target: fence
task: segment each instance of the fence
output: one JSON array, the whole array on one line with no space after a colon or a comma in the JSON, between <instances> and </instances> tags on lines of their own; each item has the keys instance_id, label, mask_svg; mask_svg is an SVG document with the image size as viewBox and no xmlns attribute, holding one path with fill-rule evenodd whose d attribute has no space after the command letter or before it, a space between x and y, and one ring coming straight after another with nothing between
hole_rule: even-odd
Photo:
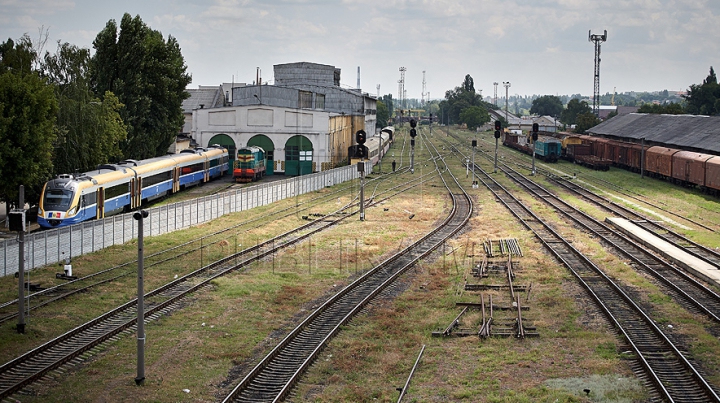
<instances>
[{"instance_id":1,"label":"fence","mask_svg":"<svg viewBox=\"0 0 720 403\"><path fill-rule=\"evenodd\" d=\"M314 191L360 177L355 166L346 166L309 175L254 185L188 201L147 209L149 215L145 220L144 236L151 236L164 234L209 221L230 213L243 211L275 202L290 197ZM125 243L137 237L137 221L132 218L132 214L123 214L102 219L89 221L72 226L42 231L25 236L25 269L27 270L63 261L67 257L73 257L97 251L110 246ZM19 247L17 239L9 239L0 242L0 261L2 265L1 276L14 275L18 270Z\"/></svg>"}]
</instances>

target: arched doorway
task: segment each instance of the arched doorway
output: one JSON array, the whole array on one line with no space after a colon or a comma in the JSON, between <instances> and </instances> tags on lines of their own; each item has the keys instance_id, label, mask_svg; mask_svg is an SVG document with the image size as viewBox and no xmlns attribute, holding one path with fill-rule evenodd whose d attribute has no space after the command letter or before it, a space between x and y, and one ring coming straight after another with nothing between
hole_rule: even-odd
<instances>
[{"instance_id":1,"label":"arched doorway","mask_svg":"<svg viewBox=\"0 0 720 403\"><path fill-rule=\"evenodd\" d=\"M272 140L268 137L262 134L258 134L249 139L247 146L256 146L261 147L265 151L267 160L266 167L266 175L274 175L274 144Z\"/></svg>"},{"instance_id":2,"label":"arched doorway","mask_svg":"<svg viewBox=\"0 0 720 403\"><path fill-rule=\"evenodd\" d=\"M285 145L285 175L292 176L309 174L312 173L312 159L313 149L311 141L302 135L297 135L290 138Z\"/></svg>"},{"instance_id":3,"label":"arched doorway","mask_svg":"<svg viewBox=\"0 0 720 403\"><path fill-rule=\"evenodd\" d=\"M215 144L222 146L228 149L229 155L229 163L230 171L232 174L232 168L237 155L236 156L237 149L236 145L233 139L229 136L225 134L218 134L213 136L208 143L208 146Z\"/></svg>"}]
</instances>

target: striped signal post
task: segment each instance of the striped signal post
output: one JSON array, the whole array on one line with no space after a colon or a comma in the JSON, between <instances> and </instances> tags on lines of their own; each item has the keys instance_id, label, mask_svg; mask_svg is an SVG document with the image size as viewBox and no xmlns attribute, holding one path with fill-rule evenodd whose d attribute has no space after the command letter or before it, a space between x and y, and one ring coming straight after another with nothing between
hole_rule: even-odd
<instances>
[{"instance_id":1,"label":"striped signal post","mask_svg":"<svg viewBox=\"0 0 720 403\"><path fill-rule=\"evenodd\" d=\"M359 213L360 217L360 221L365 221L364 196L364 187L365 165L365 158L366 156L364 143L366 142L366 132L362 130L356 131L356 142L358 143L357 152L361 160L358 163L358 171L360 174L360 208Z\"/></svg>"}]
</instances>

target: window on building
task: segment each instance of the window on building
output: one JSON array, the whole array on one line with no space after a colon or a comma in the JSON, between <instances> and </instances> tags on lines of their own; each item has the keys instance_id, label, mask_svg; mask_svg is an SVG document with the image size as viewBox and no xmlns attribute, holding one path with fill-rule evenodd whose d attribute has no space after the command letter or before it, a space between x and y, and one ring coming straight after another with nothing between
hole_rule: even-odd
<instances>
[{"instance_id":1,"label":"window on building","mask_svg":"<svg viewBox=\"0 0 720 403\"><path fill-rule=\"evenodd\" d=\"M299 91L299 95L298 106L300 108L312 108L312 92L306 91Z\"/></svg>"},{"instance_id":2,"label":"window on building","mask_svg":"<svg viewBox=\"0 0 720 403\"><path fill-rule=\"evenodd\" d=\"M325 109L325 95L323 94L316 94L316 109Z\"/></svg>"}]
</instances>

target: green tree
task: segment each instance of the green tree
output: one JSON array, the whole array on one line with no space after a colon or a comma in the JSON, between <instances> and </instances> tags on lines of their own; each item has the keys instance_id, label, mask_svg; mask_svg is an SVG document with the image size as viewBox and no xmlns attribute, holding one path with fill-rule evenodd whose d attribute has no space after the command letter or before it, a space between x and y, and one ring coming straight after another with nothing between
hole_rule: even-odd
<instances>
[{"instance_id":1,"label":"green tree","mask_svg":"<svg viewBox=\"0 0 720 403\"><path fill-rule=\"evenodd\" d=\"M480 106L485 104L481 99L480 95L475 92L474 86L474 82L470 74L466 75L462 85L452 90L446 91L445 100L441 102L440 107L443 113L447 113L448 117L449 123L461 123L460 114L464 109L473 106Z\"/></svg>"},{"instance_id":2,"label":"green tree","mask_svg":"<svg viewBox=\"0 0 720 403\"><path fill-rule=\"evenodd\" d=\"M0 74L7 72L12 72L21 75L30 74L32 71L32 66L37 57L37 54L33 47L30 37L26 34L21 37L16 43L12 39L8 39L5 43L0 44Z\"/></svg>"},{"instance_id":3,"label":"green tree","mask_svg":"<svg viewBox=\"0 0 720 403\"><path fill-rule=\"evenodd\" d=\"M59 103L57 122L58 135L55 145L55 154L53 160L55 173L63 173L92 170L99 164L121 159L122 155L119 145L126 137L127 132L119 112L122 106L116 96L108 91L101 99L94 96L90 87L88 69L90 54L89 49L82 49L68 43L58 44L58 51L54 54L46 53L42 65L43 73L54 86L56 97Z\"/></svg>"},{"instance_id":4,"label":"green tree","mask_svg":"<svg viewBox=\"0 0 720 403\"><path fill-rule=\"evenodd\" d=\"M575 132L580 134L584 133L589 129L599 124L600 120L591 112L585 112L587 113L582 113L577 116L576 121L576 127Z\"/></svg>"},{"instance_id":5,"label":"green tree","mask_svg":"<svg viewBox=\"0 0 720 403\"><path fill-rule=\"evenodd\" d=\"M718 83L716 75L711 65L709 74L702 84L698 85L692 84L685 98L687 102L686 111L691 114L708 115L716 115L720 114L720 86Z\"/></svg>"},{"instance_id":6,"label":"green tree","mask_svg":"<svg viewBox=\"0 0 720 403\"><path fill-rule=\"evenodd\" d=\"M95 54L91 60L90 67L91 84L95 95L102 98L108 91L114 93L124 106L120 112L127 129L127 139L120 144L124 157L139 159L164 155L185 121L181 107L183 100L190 96L184 89L191 81L191 76L186 73L187 67L176 39L170 35L165 42L161 33L151 29L137 16L133 19L127 12L121 20L119 33L116 21L110 20L96 38L93 43Z\"/></svg>"},{"instance_id":7,"label":"green tree","mask_svg":"<svg viewBox=\"0 0 720 403\"><path fill-rule=\"evenodd\" d=\"M562 102L559 97L550 95L547 95L537 98L532 101L532 106L530 109L530 114L535 114L541 116L559 116L563 111L563 106Z\"/></svg>"},{"instance_id":8,"label":"green tree","mask_svg":"<svg viewBox=\"0 0 720 403\"><path fill-rule=\"evenodd\" d=\"M377 120L377 128L383 128L387 126L387 122L390 115L388 109L382 101L377 101L377 110L376 114Z\"/></svg>"},{"instance_id":9,"label":"green tree","mask_svg":"<svg viewBox=\"0 0 720 403\"><path fill-rule=\"evenodd\" d=\"M581 101L577 99L573 99L568 102L566 109L563 110L559 119L564 123L568 125L572 125L577 123L577 116L588 113L592 113L591 109L585 101Z\"/></svg>"},{"instance_id":10,"label":"green tree","mask_svg":"<svg viewBox=\"0 0 720 403\"><path fill-rule=\"evenodd\" d=\"M377 101L381 101L385 106L387 110L388 116L388 118L394 116L394 104L392 96L392 94L388 94L383 96Z\"/></svg>"},{"instance_id":11,"label":"green tree","mask_svg":"<svg viewBox=\"0 0 720 403\"><path fill-rule=\"evenodd\" d=\"M42 78L23 64L21 69L9 68L6 57L11 46L18 50L14 45L7 46L9 41L1 45L4 51L0 63L2 71L0 75L0 200L7 202L7 207L17 204L19 185L24 185L26 192L26 203L36 204L39 199L39 189L52 171L52 158L53 144L56 135L54 126L57 109L57 103L51 86ZM21 41L19 47L23 46Z\"/></svg>"},{"instance_id":12,"label":"green tree","mask_svg":"<svg viewBox=\"0 0 720 403\"><path fill-rule=\"evenodd\" d=\"M486 109L482 107L478 106L472 106L464 109L460 114L460 122L467 124L468 129L474 130L477 128L490 121L490 116Z\"/></svg>"},{"instance_id":13,"label":"green tree","mask_svg":"<svg viewBox=\"0 0 720 403\"><path fill-rule=\"evenodd\" d=\"M677 103L671 103L663 105L647 103L642 105L638 110L639 113L664 114L685 114L685 108L681 104Z\"/></svg>"}]
</instances>

